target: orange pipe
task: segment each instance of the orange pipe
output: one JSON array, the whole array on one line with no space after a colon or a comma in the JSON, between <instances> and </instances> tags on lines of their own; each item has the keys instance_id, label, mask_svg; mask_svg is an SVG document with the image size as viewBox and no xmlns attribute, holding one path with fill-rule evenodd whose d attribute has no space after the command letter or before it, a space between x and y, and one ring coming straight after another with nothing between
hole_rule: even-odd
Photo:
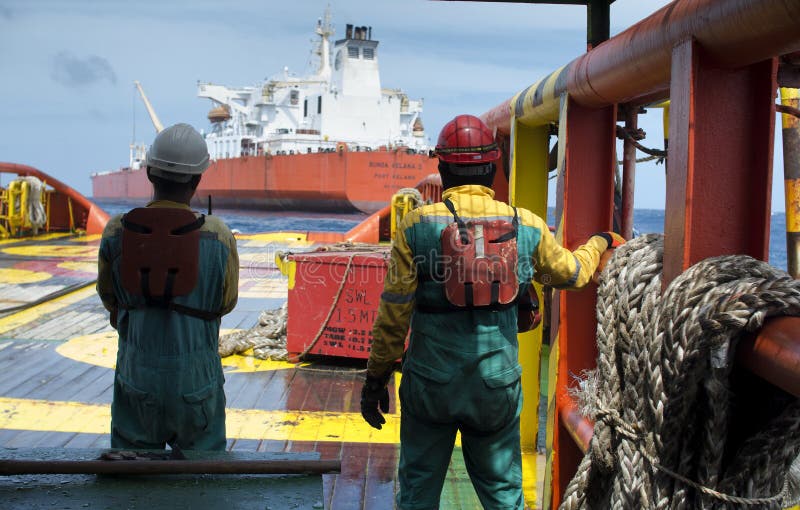
<instances>
[{"instance_id":1,"label":"orange pipe","mask_svg":"<svg viewBox=\"0 0 800 510\"><path fill-rule=\"evenodd\" d=\"M800 24L800 2L765 0L677 0L569 63L567 67L567 79L557 82L553 96L557 98L566 91L577 102L586 106L597 107L632 101L668 90L671 67L671 53L675 45L692 38L696 39L705 52L722 67L743 67L775 56L800 51L800 39L797 28ZM482 115L482 119L492 128L508 134L512 114L509 99Z\"/></svg>"},{"instance_id":2,"label":"orange pipe","mask_svg":"<svg viewBox=\"0 0 800 510\"><path fill-rule=\"evenodd\" d=\"M85 227L86 233L90 235L95 234L101 234L105 226L109 219L109 215L97 205L77 191L71 187L43 172L35 168L30 166L12 163L0 162L0 173L12 173L22 176L34 176L45 182L59 192L67 196L81 208L87 211L87 219Z\"/></svg>"},{"instance_id":3,"label":"orange pipe","mask_svg":"<svg viewBox=\"0 0 800 510\"><path fill-rule=\"evenodd\" d=\"M797 397L800 397L800 317L778 317L768 320L757 334L751 335L742 339L737 349L737 362L770 383Z\"/></svg>"}]
</instances>

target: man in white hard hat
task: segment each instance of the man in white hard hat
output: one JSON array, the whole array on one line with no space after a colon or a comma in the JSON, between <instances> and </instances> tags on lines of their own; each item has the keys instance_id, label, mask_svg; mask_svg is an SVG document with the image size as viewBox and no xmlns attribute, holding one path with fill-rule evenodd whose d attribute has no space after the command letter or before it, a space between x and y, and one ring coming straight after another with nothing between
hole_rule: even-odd
<instances>
[{"instance_id":1,"label":"man in white hard hat","mask_svg":"<svg viewBox=\"0 0 800 510\"><path fill-rule=\"evenodd\" d=\"M220 317L234 309L238 295L238 256L235 239L225 224L217 218L193 212L189 203L209 162L206 144L201 135L188 124L177 124L158 133L147 155L147 175L154 187L154 199L145 206L111 218L104 231L99 252L97 290L119 335L118 350L111 415L111 446L115 448L163 449L167 444L181 449L222 450L226 447L224 378L218 351Z\"/></svg>"}]
</instances>

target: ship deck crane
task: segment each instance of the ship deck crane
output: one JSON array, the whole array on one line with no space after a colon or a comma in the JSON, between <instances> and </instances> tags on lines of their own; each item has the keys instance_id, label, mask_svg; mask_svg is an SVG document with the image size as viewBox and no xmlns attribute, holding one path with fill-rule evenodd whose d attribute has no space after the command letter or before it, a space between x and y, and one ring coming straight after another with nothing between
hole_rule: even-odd
<instances>
[{"instance_id":1,"label":"ship deck crane","mask_svg":"<svg viewBox=\"0 0 800 510\"><path fill-rule=\"evenodd\" d=\"M164 128L154 109L148 99L139 81L134 81L134 83L139 92L142 99L157 133L161 132Z\"/></svg>"}]
</instances>

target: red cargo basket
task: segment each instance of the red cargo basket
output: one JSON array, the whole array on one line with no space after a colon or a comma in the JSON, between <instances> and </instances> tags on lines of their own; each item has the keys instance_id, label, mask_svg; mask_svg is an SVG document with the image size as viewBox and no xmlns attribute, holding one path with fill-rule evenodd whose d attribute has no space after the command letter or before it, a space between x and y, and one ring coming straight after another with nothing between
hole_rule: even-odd
<instances>
[{"instance_id":1,"label":"red cargo basket","mask_svg":"<svg viewBox=\"0 0 800 510\"><path fill-rule=\"evenodd\" d=\"M288 290L287 348L290 361L303 354L332 356L368 359L372 339L372 327L377 313L389 256L389 247L377 246L367 251L327 251L293 254L287 259L296 263L294 286Z\"/></svg>"}]
</instances>

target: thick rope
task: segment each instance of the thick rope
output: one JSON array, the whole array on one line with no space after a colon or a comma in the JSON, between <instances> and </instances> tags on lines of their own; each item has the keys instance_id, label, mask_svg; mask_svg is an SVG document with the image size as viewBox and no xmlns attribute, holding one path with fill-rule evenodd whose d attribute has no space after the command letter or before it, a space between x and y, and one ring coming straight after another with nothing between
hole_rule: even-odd
<instances>
[{"instance_id":1,"label":"thick rope","mask_svg":"<svg viewBox=\"0 0 800 510\"><path fill-rule=\"evenodd\" d=\"M586 414L596 422L590 448L565 492L561 509L697 509L741 507L778 508L789 501L783 494L789 468L800 452L800 400L785 397L777 403L784 411L750 437L735 442L727 436L735 402L729 379L736 342L743 333L757 331L770 316L800 315L800 282L765 263L743 256L716 257L696 264L674 280L661 296L663 236L651 234L636 238L618 249L603 274L598 292L597 371L591 376L597 391L580 399L589 404Z\"/></svg>"},{"instance_id":2,"label":"thick rope","mask_svg":"<svg viewBox=\"0 0 800 510\"><path fill-rule=\"evenodd\" d=\"M260 359L266 359L286 361L288 357L286 338L288 317L286 302L281 308L262 311L255 326L247 330L238 331L220 336L218 351L222 358L235 354L241 354L250 349L253 349L253 357Z\"/></svg>"}]
</instances>

